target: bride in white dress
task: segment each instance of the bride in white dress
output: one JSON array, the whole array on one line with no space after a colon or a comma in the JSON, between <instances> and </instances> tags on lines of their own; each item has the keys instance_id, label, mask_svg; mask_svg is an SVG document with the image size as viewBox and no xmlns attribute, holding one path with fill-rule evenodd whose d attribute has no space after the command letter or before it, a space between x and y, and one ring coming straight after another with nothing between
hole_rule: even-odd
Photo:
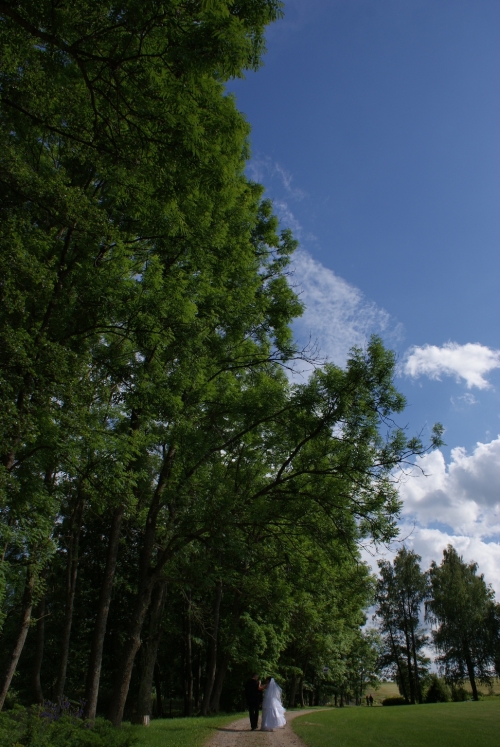
<instances>
[{"instance_id":1,"label":"bride in white dress","mask_svg":"<svg viewBox=\"0 0 500 747\"><path fill-rule=\"evenodd\" d=\"M274 731L275 729L284 727L286 723L285 715L285 710L282 704L281 699L282 691L273 678L268 677L264 689L262 712L261 730L266 731Z\"/></svg>"}]
</instances>

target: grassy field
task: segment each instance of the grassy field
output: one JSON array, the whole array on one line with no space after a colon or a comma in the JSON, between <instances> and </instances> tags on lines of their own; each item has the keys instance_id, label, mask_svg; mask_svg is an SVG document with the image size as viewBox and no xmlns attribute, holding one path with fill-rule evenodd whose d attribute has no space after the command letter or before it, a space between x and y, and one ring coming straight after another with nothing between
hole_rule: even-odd
<instances>
[{"instance_id":1,"label":"grassy field","mask_svg":"<svg viewBox=\"0 0 500 747\"><path fill-rule=\"evenodd\" d=\"M477 745L484 747L496 747L500 742L500 697L477 702L471 702L371 708L352 707L325 711L297 718L293 723L293 728L309 747L473 747Z\"/></svg>"},{"instance_id":2,"label":"grassy field","mask_svg":"<svg viewBox=\"0 0 500 747\"><path fill-rule=\"evenodd\" d=\"M200 747L206 743L217 728L244 716L244 714L232 714L221 716L207 717L163 719L153 720L149 727L133 726L126 724L122 727L130 731L138 738L137 747Z\"/></svg>"},{"instance_id":3,"label":"grassy field","mask_svg":"<svg viewBox=\"0 0 500 747\"><path fill-rule=\"evenodd\" d=\"M367 691L367 695L371 693L374 698L375 703L381 703L385 698L390 697L396 697L400 696L398 687L395 683L391 682L384 682L379 685L377 690L374 689Z\"/></svg>"},{"instance_id":4,"label":"grassy field","mask_svg":"<svg viewBox=\"0 0 500 747\"><path fill-rule=\"evenodd\" d=\"M401 695L396 684L392 682L381 682L377 690L374 689L367 691L367 694L371 693L373 695L375 704L381 704L384 699L388 697L397 697ZM500 679L496 678L493 683L493 693L496 695L500 695ZM478 684L478 691L485 696L490 694L490 690L487 685ZM470 684L465 683L464 688L466 691L471 692Z\"/></svg>"}]
</instances>

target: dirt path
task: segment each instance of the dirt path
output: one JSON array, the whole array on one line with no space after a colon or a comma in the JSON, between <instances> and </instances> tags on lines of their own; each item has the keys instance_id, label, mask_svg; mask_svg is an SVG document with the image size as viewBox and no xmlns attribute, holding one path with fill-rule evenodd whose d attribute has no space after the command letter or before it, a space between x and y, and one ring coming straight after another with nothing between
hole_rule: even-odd
<instances>
[{"instance_id":1,"label":"dirt path","mask_svg":"<svg viewBox=\"0 0 500 747\"><path fill-rule=\"evenodd\" d=\"M314 711L306 710L286 712L287 725L283 728L272 732L251 731L248 717L234 722L224 727L220 727L215 735L211 738L205 747L306 747L303 742L292 730L290 723L295 717L307 714Z\"/></svg>"}]
</instances>

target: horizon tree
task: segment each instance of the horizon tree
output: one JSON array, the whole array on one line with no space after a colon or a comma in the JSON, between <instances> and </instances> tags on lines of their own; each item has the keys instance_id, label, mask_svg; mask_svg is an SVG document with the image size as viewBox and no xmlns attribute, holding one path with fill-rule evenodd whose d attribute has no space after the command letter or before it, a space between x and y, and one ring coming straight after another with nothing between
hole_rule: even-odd
<instances>
[{"instance_id":1,"label":"horizon tree","mask_svg":"<svg viewBox=\"0 0 500 747\"><path fill-rule=\"evenodd\" d=\"M477 680L490 684L495 674L495 660L498 650L500 638L500 629L498 611L493 590L485 581L483 574L477 575L478 565L474 562L466 563L453 546L449 545L443 552L443 557L439 566L434 560L429 571L430 585L430 598L426 603L426 617L432 623L438 625L437 629L432 631L433 642L439 654L438 660L448 682L461 684L468 678L474 699L478 701Z\"/></svg>"},{"instance_id":2,"label":"horizon tree","mask_svg":"<svg viewBox=\"0 0 500 747\"><path fill-rule=\"evenodd\" d=\"M395 556L394 561L379 561L380 575L377 586L376 601L377 605L376 614L380 622L385 648L380 660L380 668L391 671L397 682L403 697L413 704L422 702L422 692L421 683L422 675L427 672L429 661L422 653L422 649L427 642L427 637L420 628L420 615L422 604L428 596L429 592L427 575L420 569L421 556L403 546Z\"/></svg>"}]
</instances>

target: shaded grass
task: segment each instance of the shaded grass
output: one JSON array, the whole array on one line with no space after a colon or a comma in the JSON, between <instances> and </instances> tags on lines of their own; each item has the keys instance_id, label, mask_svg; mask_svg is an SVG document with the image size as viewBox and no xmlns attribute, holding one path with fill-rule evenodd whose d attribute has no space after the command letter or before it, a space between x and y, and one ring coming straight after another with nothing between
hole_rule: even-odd
<instances>
[{"instance_id":1,"label":"shaded grass","mask_svg":"<svg viewBox=\"0 0 500 747\"><path fill-rule=\"evenodd\" d=\"M355 707L325 711L297 718L293 723L293 729L309 747L472 747L476 745L491 747L500 744L500 698L476 702L450 703L376 708Z\"/></svg>"},{"instance_id":2,"label":"shaded grass","mask_svg":"<svg viewBox=\"0 0 500 747\"><path fill-rule=\"evenodd\" d=\"M124 724L122 728L132 733L137 740L137 747L201 747L212 737L216 729L243 717L246 714L231 714L222 716L163 719L154 719L149 727L135 726Z\"/></svg>"}]
</instances>

